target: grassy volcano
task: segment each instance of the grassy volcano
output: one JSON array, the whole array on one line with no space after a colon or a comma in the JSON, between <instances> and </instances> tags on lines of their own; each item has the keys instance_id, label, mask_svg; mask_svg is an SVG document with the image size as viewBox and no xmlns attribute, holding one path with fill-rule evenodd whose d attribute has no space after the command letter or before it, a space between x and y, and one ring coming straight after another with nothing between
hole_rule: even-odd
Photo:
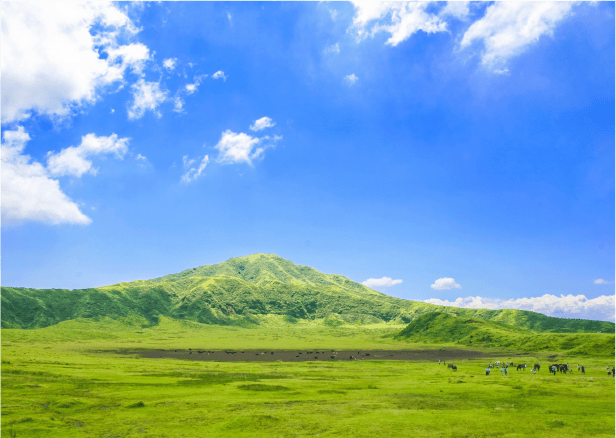
<instances>
[{"instance_id":1,"label":"grassy volcano","mask_svg":"<svg viewBox=\"0 0 616 438\"><path fill-rule=\"evenodd\" d=\"M297 265L274 254L256 254L245 257L233 258L220 264L203 266L155 279L129 282L102 287L78 290L2 287L2 328L39 328L81 318L96 320L103 318L144 320L144 327L157 325L161 317L192 321L204 324L251 326L259 323L259 317L265 315L284 315L289 321L322 319L332 326L343 324L370 324L389 323L406 324L427 313L451 311L451 308L390 297L340 275L324 274L308 266ZM544 332L614 332L614 324L609 322L555 318L528 311L509 310L455 309L461 317L502 323L521 328Z\"/></svg>"}]
</instances>

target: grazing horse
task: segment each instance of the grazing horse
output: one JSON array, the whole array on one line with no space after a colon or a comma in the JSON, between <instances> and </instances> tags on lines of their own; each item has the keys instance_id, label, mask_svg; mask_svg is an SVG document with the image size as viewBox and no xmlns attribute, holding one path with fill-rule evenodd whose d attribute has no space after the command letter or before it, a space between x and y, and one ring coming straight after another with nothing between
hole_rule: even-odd
<instances>
[{"instance_id":1,"label":"grazing horse","mask_svg":"<svg viewBox=\"0 0 616 438\"><path fill-rule=\"evenodd\" d=\"M457 366L453 365L452 368L453 371L457 371Z\"/></svg>"},{"instance_id":2,"label":"grazing horse","mask_svg":"<svg viewBox=\"0 0 616 438\"><path fill-rule=\"evenodd\" d=\"M540 369L540 364L536 363L535 362L533 369L536 369L538 372Z\"/></svg>"},{"instance_id":3,"label":"grazing horse","mask_svg":"<svg viewBox=\"0 0 616 438\"><path fill-rule=\"evenodd\" d=\"M526 368L526 364L518 364L517 367L517 371L518 371L523 368Z\"/></svg>"},{"instance_id":4,"label":"grazing horse","mask_svg":"<svg viewBox=\"0 0 616 438\"><path fill-rule=\"evenodd\" d=\"M448 368L454 368L455 366L455 365L450 363L450 364L447 365Z\"/></svg>"}]
</instances>

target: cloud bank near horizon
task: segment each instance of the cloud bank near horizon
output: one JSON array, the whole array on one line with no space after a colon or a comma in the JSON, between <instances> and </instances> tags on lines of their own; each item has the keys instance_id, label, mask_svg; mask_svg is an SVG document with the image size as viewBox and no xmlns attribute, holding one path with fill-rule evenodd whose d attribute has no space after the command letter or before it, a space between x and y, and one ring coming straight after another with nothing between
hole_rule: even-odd
<instances>
[{"instance_id":1,"label":"cloud bank near horizon","mask_svg":"<svg viewBox=\"0 0 616 438\"><path fill-rule=\"evenodd\" d=\"M379 279L369 278L361 283L366 286L371 288L376 287L390 287L403 282L401 279L394 280L388 277L383 277Z\"/></svg>"},{"instance_id":2,"label":"cloud bank near horizon","mask_svg":"<svg viewBox=\"0 0 616 438\"><path fill-rule=\"evenodd\" d=\"M563 295L557 296L548 294L538 297L511 299L486 298L478 296L460 297L453 301L432 298L422 301L427 303L445 306L464 308L497 310L502 309L515 309L532 311L554 317L600 320L615 322L615 309L616 295L602 295L589 300L585 295Z\"/></svg>"}]
</instances>

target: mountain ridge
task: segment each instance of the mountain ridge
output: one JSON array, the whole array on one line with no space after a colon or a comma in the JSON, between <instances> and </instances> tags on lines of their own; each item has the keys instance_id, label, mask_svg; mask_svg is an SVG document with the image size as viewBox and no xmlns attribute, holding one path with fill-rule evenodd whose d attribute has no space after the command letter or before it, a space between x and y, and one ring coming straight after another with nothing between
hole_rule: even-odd
<instances>
[{"instance_id":1,"label":"mountain ridge","mask_svg":"<svg viewBox=\"0 0 616 438\"><path fill-rule=\"evenodd\" d=\"M579 332L614 331L614 324L609 322L555 318L533 312L510 309L497 310L453 308L391 297L337 274L324 274L309 266L297 265L277 255L260 253L242 257L236 257L218 264L201 266L149 280L140 280L87 289L41 289L2 287L2 328L39 328L78 318L123 317L135 315L145 318L149 324L156 324L160 315L177 319L185 319L208 324L241 325L247 326L258 324L258 315L267 314L287 315L292 318L323 319L331 316L345 323L362 323L393 322L405 325L425 313L437 311L500 322L539 332Z\"/></svg>"}]
</instances>

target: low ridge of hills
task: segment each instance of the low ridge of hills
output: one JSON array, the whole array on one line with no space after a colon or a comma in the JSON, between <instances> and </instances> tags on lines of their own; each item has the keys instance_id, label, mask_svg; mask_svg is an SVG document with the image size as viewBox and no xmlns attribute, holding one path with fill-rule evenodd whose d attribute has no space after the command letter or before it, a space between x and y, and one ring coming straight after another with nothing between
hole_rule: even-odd
<instances>
[{"instance_id":1,"label":"low ridge of hills","mask_svg":"<svg viewBox=\"0 0 616 438\"><path fill-rule=\"evenodd\" d=\"M599 331L613 333L615 329L614 323L588 320L555 318L529 311L511 310L459 309L390 297L340 275L324 274L310 267L298 265L273 254L256 254L245 257L233 258L219 264L202 266L151 280L142 280L95 288L75 290L2 287L2 327L27 329L45 327L64 321L80 318L123 317L136 316L144 318L152 325L156 325L160 316L190 320L206 324L247 325L258 324L258 315L269 314L287 315L290 319L325 319L332 323L368 323L391 322L403 324L423 321L420 316L433 312L496 323L502 323L515 328L540 332L582 333Z\"/></svg>"},{"instance_id":2,"label":"low ridge of hills","mask_svg":"<svg viewBox=\"0 0 616 438\"><path fill-rule=\"evenodd\" d=\"M613 331L609 334L603 335L598 335L590 333L551 333L530 331L519 327L500 322L474 317L470 318L442 312L428 312L416 318L401 331L395 338L418 343L422 342L432 344L454 343L463 345L510 349L521 351L565 351L569 354L589 354L599 356L613 356L616 350L614 342L616 337Z\"/></svg>"}]
</instances>

